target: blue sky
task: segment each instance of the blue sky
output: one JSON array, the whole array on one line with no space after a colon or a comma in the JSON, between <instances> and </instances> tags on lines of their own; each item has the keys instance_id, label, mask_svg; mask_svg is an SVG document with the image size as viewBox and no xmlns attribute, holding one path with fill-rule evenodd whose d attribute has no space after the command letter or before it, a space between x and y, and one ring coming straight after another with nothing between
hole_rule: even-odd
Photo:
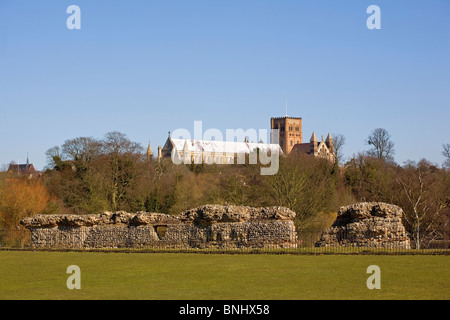
<instances>
[{"instance_id":1,"label":"blue sky","mask_svg":"<svg viewBox=\"0 0 450 320\"><path fill-rule=\"evenodd\" d=\"M150 141L154 150L165 142L168 132L182 127L192 131L194 121L203 120L203 128L234 129L269 129L271 116L285 116L285 102L287 98L289 116L303 117L304 142L315 131L319 138L329 132L342 134L347 138L343 152L347 158L370 147L364 143L372 129L381 127L389 131L395 144L397 163L424 158L439 164L443 163L442 144L450 142L450 0L417 1L311 0L230 0L62 1L0 0L0 166L13 161L24 163L28 154L37 168L42 169L46 163L44 151L69 139L82 136L102 137L106 132L118 130L145 147ZM66 8L74 3L81 8L81 30L68 30ZM381 30L368 30L366 8L373 3L381 8Z\"/></svg>"}]
</instances>

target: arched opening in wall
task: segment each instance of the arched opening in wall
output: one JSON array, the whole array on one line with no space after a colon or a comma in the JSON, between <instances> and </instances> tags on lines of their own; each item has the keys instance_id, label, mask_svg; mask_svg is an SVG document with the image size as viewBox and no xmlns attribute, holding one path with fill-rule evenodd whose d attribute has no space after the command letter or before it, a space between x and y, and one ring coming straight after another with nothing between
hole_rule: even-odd
<instances>
[{"instance_id":1,"label":"arched opening in wall","mask_svg":"<svg viewBox=\"0 0 450 320\"><path fill-rule=\"evenodd\" d=\"M162 240L165 235L167 231L167 226L165 225L161 225L157 226L154 226L154 229L157 234L159 239Z\"/></svg>"}]
</instances>

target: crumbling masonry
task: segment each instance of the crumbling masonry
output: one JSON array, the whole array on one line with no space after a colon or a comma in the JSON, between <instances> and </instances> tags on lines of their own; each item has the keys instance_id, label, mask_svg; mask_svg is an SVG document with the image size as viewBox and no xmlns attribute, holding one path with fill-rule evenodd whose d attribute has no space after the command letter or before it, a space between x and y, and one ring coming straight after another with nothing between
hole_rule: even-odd
<instances>
[{"instance_id":1,"label":"crumbling masonry","mask_svg":"<svg viewBox=\"0 0 450 320\"><path fill-rule=\"evenodd\" d=\"M323 232L320 240L316 242L316 246L321 247L334 247L338 246L349 247L395 248L410 249L410 240L404 227L402 221L403 210L398 206L381 202L363 202L341 207L338 212L336 219L332 226Z\"/></svg>"},{"instance_id":2,"label":"crumbling masonry","mask_svg":"<svg viewBox=\"0 0 450 320\"><path fill-rule=\"evenodd\" d=\"M31 231L31 240L34 248L65 248L82 249L105 248L218 248L278 248L295 247L297 243L297 236L293 221L295 213L287 208L279 207L256 208L244 206L235 206L205 205L185 212L176 216L158 213L149 213L105 212L100 214L80 215L38 215L22 219L21 224Z\"/></svg>"}]
</instances>

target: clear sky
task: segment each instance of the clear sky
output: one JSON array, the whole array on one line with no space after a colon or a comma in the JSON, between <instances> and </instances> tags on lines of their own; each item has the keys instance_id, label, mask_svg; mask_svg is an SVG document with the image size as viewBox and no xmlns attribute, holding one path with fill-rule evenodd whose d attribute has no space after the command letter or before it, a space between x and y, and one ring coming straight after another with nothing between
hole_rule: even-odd
<instances>
[{"instance_id":1,"label":"clear sky","mask_svg":"<svg viewBox=\"0 0 450 320\"><path fill-rule=\"evenodd\" d=\"M347 158L370 147L364 143L372 129L381 128L388 130L395 144L397 163L425 158L438 164L443 163L442 144L450 142L450 0L413 1L349 0L161 0L130 1L54 0L0 0L0 165L16 162L25 163L27 154L38 170L46 165L45 151L72 138L84 136L100 138L109 131L120 131L146 148L149 140L154 151L165 142L168 132L182 127L193 131L193 121L203 120L203 129L214 128L222 130L240 128L269 129L271 116L285 116L285 102L287 98L289 116L303 117L304 142L308 141L314 130L319 138L329 132L342 134L347 138L343 152ZM69 30L66 25L68 5L77 4L81 10L81 30ZM381 12L381 29L369 30L366 25L368 5L379 5Z\"/></svg>"}]
</instances>

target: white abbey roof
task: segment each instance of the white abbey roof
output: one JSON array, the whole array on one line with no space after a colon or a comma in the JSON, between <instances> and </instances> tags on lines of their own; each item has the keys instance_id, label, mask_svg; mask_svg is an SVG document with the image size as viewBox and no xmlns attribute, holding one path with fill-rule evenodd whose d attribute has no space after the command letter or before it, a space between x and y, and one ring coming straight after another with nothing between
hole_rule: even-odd
<instances>
[{"instance_id":1,"label":"white abbey roof","mask_svg":"<svg viewBox=\"0 0 450 320\"><path fill-rule=\"evenodd\" d=\"M270 150L271 152L278 151L280 155L283 153L279 145L279 144L254 143L244 142L222 141L193 140L192 139L171 139L174 145L174 148L180 151L187 147L190 152L224 153L247 154L251 153L257 149L266 153Z\"/></svg>"}]
</instances>

